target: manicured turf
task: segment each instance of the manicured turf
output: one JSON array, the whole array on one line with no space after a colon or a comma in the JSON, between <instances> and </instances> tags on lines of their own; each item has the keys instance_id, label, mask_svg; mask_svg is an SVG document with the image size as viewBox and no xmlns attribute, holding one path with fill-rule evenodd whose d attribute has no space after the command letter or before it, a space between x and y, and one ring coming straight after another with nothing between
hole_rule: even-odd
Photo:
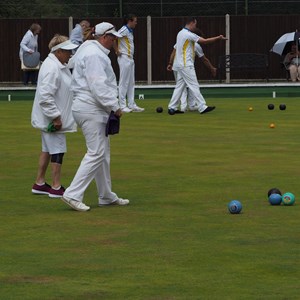
<instances>
[{"instance_id":1,"label":"manicured turf","mask_svg":"<svg viewBox=\"0 0 300 300\"><path fill-rule=\"evenodd\" d=\"M300 98L269 98L209 99L208 104L218 106L215 111L206 115L192 113L170 116L166 113L167 100L145 100L138 103L147 109L144 113L133 113L122 116L121 133L111 138L111 171L114 191L121 197L131 199L130 207L97 208L97 196L94 182L86 192L84 202L93 209L86 213L73 212L61 200L31 195L31 187L35 179L40 143L39 132L30 126L31 101L0 102L1 132L0 181L1 185L0 236L0 291L1 299L214 299L299 299L300 251L299 227L300 219L299 203L300 129L299 122ZM63 185L68 186L85 151L82 133L68 134L68 152L65 156L63 168ZM267 199L267 190L275 186L283 192L293 192L296 196L295 206L270 206ZM244 210L238 215L230 215L227 210L227 202L234 199L241 201ZM161 115L155 112L156 106L163 106L165 110ZM284 102L287 106L287 111L279 111L278 105ZM267 103L275 103L275 111L267 110ZM269 128L270 123L276 124L274 129ZM254 111L247 111L250 105Z\"/></svg>"}]
</instances>

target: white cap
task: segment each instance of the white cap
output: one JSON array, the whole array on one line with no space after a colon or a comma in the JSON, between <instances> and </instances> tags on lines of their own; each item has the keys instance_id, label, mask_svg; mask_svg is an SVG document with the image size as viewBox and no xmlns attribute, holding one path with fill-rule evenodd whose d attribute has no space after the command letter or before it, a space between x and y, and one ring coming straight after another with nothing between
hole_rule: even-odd
<instances>
[{"instance_id":1,"label":"white cap","mask_svg":"<svg viewBox=\"0 0 300 300\"><path fill-rule=\"evenodd\" d=\"M61 43L51 48L51 52L53 52L59 49L68 50L72 50L76 49L79 45L77 45L73 43L69 40L66 41Z\"/></svg>"},{"instance_id":2,"label":"white cap","mask_svg":"<svg viewBox=\"0 0 300 300\"><path fill-rule=\"evenodd\" d=\"M112 23L105 22L104 22L97 24L95 27L95 35L113 34L114 35L117 37L122 37L115 29L114 25L110 24Z\"/></svg>"}]
</instances>

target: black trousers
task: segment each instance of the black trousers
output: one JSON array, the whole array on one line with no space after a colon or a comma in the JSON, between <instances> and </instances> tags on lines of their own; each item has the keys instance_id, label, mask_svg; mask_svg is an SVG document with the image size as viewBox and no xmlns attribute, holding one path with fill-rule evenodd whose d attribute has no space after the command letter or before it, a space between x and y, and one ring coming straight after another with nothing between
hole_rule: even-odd
<instances>
[{"instance_id":1,"label":"black trousers","mask_svg":"<svg viewBox=\"0 0 300 300\"><path fill-rule=\"evenodd\" d=\"M32 71L23 71L23 83L24 85L28 85L29 81L30 82L33 84L37 84L38 72L38 70L34 70Z\"/></svg>"}]
</instances>

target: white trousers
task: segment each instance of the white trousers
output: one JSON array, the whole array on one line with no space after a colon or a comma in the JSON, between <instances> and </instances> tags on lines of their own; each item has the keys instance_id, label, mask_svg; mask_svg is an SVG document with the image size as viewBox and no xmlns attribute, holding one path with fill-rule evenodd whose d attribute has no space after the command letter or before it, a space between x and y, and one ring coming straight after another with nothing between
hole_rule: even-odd
<instances>
[{"instance_id":1,"label":"white trousers","mask_svg":"<svg viewBox=\"0 0 300 300\"><path fill-rule=\"evenodd\" d=\"M123 54L122 55L118 57L118 61L120 73L119 82L119 102L121 109L125 108L126 106L126 98L127 96L128 106L130 108L132 108L136 106L136 104L134 100L135 86L135 65L134 60Z\"/></svg>"},{"instance_id":2,"label":"white trousers","mask_svg":"<svg viewBox=\"0 0 300 300\"><path fill-rule=\"evenodd\" d=\"M193 108L196 106L196 102L195 98L192 93L191 93L187 87L183 90L181 97L180 98L180 107L181 111L186 111L188 107L189 108ZM175 83L177 80L177 71L173 71L175 80Z\"/></svg>"},{"instance_id":3,"label":"white trousers","mask_svg":"<svg viewBox=\"0 0 300 300\"><path fill-rule=\"evenodd\" d=\"M110 160L110 146L109 137L105 136L106 123L103 122L103 117L98 114L88 114L73 112L74 118L79 127L81 127L86 142L87 152L82 160L80 165L74 178L70 185L66 190L64 194L67 197L81 202L83 201L84 193L87 188L93 179L95 179L99 198L107 200L115 200L118 198L116 194L111 191Z\"/></svg>"},{"instance_id":4,"label":"white trousers","mask_svg":"<svg viewBox=\"0 0 300 300\"><path fill-rule=\"evenodd\" d=\"M177 77L175 89L174 89L172 97L167 108L176 110L180 102L180 99L184 90L187 86L189 88L189 92L193 95L195 99L195 103L199 108L199 112L203 112L207 107L206 102L200 91L200 88L197 79L195 70L193 66L184 68L177 70Z\"/></svg>"}]
</instances>

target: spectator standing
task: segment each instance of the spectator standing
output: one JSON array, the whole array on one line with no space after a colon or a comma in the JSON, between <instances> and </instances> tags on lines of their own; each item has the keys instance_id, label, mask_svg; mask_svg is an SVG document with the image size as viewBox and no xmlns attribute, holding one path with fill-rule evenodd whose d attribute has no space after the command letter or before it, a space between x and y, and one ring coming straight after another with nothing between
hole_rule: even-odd
<instances>
[{"instance_id":1,"label":"spectator standing","mask_svg":"<svg viewBox=\"0 0 300 300\"><path fill-rule=\"evenodd\" d=\"M119 83L119 101L122 112L128 113L129 112L141 112L145 109L140 107L135 103L134 97L135 91L135 73L134 50L134 37L133 32L137 24L137 17L133 14L129 14L124 18L123 25L118 32L121 36L118 40L117 46L115 50L117 57L120 72ZM127 98L128 105L126 105L126 96Z\"/></svg>"},{"instance_id":2,"label":"spectator standing","mask_svg":"<svg viewBox=\"0 0 300 300\"><path fill-rule=\"evenodd\" d=\"M41 130L42 144L42 150L39 159L39 163L36 181L32 188L32 193L49 195L50 198L62 197L64 189L61 185L60 179L61 175L61 169L64 153L67 151L66 146L66 139L65 132L76 132L76 125L73 118L71 109L73 97L70 91L71 79L71 73L66 64L71 56L72 50L79 46L70 42L67 37L59 35L55 35L52 39L49 44L50 53L41 66L36 92L33 105L31 119L32 126ZM52 186L46 183L45 179L47 168L51 160Z\"/></svg>"},{"instance_id":3,"label":"spectator standing","mask_svg":"<svg viewBox=\"0 0 300 300\"><path fill-rule=\"evenodd\" d=\"M106 125L109 115L113 111L116 116L120 117L122 115L118 101L117 82L108 54L116 41L117 37L121 37L111 23L103 22L95 26L94 40L87 40L80 46L70 62L70 66L73 70L72 89L74 93L74 98L72 110L75 121L82 130L86 142L87 152L81 162L81 163L71 184L66 190L62 198L64 202L75 210L80 211L87 211L91 208L83 203L84 192L87 188L93 179L95 179L98 193L98 202L99 206L112 205L125 205L129 204L129 200L120 198L111 190L110 161L110 151L109 136L106 136Z\"/></svg>"},{"instance_id":4,"label":"spectator standing","mask_svg":"<svg viewBox=\"0 0 300 300\"><path fill-rule=\"evenodd\" d=\"M23 71L23 84L27 86L30 80L31 82L34 86L37 82L38 73L38 69L32 68L27 68L24 66L23 59L25 53L31 55L36 52L38 52L38 35L39 35L41 31L41 27L38 23L33 23L23 37L20 44L20 48L19 55L21 62L21 68Z\"/></svg>"}]
</instances>

